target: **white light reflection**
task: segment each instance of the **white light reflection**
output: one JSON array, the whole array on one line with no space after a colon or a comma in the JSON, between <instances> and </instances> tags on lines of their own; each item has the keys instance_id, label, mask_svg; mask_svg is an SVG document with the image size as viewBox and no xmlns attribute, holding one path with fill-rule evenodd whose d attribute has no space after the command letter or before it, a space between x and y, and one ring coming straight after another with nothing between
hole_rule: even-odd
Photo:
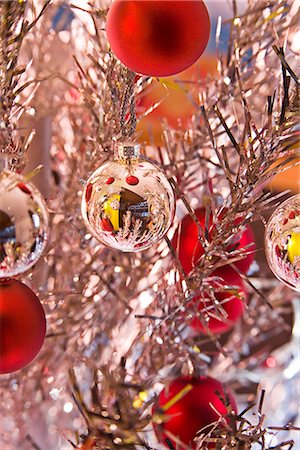
<instances>
[{"instance_id":1,"label":"white light reflection","mask_svg":"<svg viewBox=\"0 0 300 450\"><path fill-rule=\"evenodd\" d=\"M66 402L63 407L64 412L66 413L70 413L73 409L73 404L70 402Z\"/></svg>"},{"instance_id":2,"label":"white light reflection","mask_svg":"<svg viewBox=\"0 0 300 450\"><path fill-rule=\"evenodd\" d=\"M153 297L150 293L149 291L144 291L140 294L139 298L140 300L140 304L142 308L147 308L151 303L153 299Z\"/></svg>"}]
</instances>

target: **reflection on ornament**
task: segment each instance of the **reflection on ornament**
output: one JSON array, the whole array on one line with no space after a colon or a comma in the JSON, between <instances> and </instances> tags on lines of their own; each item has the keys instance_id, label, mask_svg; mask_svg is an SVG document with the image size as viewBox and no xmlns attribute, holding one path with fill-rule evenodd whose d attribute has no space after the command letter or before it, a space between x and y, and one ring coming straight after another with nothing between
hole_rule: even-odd
<instances>
[{"instance_id":1,"label":"reflection on ornament","mask_svg":"<svg viewBox=\"0 0 300 450\"><path fill-rule=\"evenodd\" d=\"M267 225L265 236L265 248L267 260L270 268L277 278L291 288L300 292L300 193L288 199L273 212Z\"/></svg>"},{"instance_id":2,"label":"reflection on ornament","mask_svg":"<svg viewBox=\"0 0 300 450\"><path fill-rule=\"evenodd\" d=\"M180 448L182 450L185 446L177 446L175 440L169 438L171 434L184 444L194 449L196 448L196 444L195 440L198 431L205 427L205 434L210 430L209 425L217 421L222 415L229 423L228 410L224 403L226 396L221 382L210 377L202 376L198 378L181 377L174 380L160 393L152 411L154 431L159 442L163 443L167 448L171 448L168 442L172 444L174 449ZM232 410L236 412L237 408L233 395L227 390L228 396Z\"/></svg>"},{"instance_id":3,"label":"reflection on ornament","mask_svg":"<svg viewBox=\"0 0 300 450\"><path fill-rule=\"evenodd\" d=\"M44 341L46 330L46 322L44 310L38 298L31 289L16 279L11 279L7 281L0 282L0 315L1 319L0 336L1 345L0 350L0 373L10 373L18 370L24 367L32 361L38 353Z\"/></svg>"},{"instance_id":4,"label":"reflection on ornament","mask_svg":"<svg viewBox=\"0 0 300 450\"><path fill-rule=\"evenodd\" d=\"M292 264L294 263L296 258L300 258L300 226L299 228L299 232L294 231L290 233L290 236L288 240L287 249L288 256L289 260Z\"/></svg>"},{"instance_id":5,"label":"reflection on ornament","mask_svg":"<svg viewBox=\"0 0 300 450\"><path fill-rule=\"evenodd\" d=\"M148 161L142 160L139 156L139 144L117 144L117 155L113 162L108 162L96 170L88 180L83 194L82 205L82 214L85 222L90 231L100 242L109 247L127 252L135 252L148 248L162 239L171 225L174 216L175 200L172 188L164 174L153 164Z\"/></svg>"},{"instance_id":6,"label":"reflection on ornament","mask_svg":"<svg viewBox=\"0 0 300 450\"><path fill-rule=\"evenodd\" d=\"M48 216L46 204L37 188L20 175L6 170L0 174L0 278L6 278L15 276L25 272L33 266L41 256L45 248L48 235Z\"/></svg>"}]
</instances>

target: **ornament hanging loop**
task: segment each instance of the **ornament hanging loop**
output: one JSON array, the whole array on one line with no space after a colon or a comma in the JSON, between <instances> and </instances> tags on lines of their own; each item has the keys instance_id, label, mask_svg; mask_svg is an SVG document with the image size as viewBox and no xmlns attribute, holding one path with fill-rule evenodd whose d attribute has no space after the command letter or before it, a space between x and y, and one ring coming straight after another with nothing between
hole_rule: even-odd
<instances>
[{"instance_id":1,"label":"ornament hanging loop","mask_svg":"<svg viewBox=\"0 0 300 450\"><path fill-rule=\"evenodd\" d=\"M126 142L117 142L115 143L114 152L114 158L115 160L119 160L126 163L129 163L134 160L135 161L139 159L140 159L140 144L136 143Z\"/></svg>"},{"instance_id":2,"label":"ornament hanging loop","mask_svg":"<svg viewBox=\"0 0 300 450\"><path fill-rule=\"evenodd\" d=\"M120 122L121 134L123 139L131 136L135 133L136 129L136 118L135 97L134 82L136 73L128 69L127 74L127 79L126 86L122 102L120 114ZM129 122L130 123L126 124L126 117L128 111L129 113Z\"/></svg>"}]
</instances>

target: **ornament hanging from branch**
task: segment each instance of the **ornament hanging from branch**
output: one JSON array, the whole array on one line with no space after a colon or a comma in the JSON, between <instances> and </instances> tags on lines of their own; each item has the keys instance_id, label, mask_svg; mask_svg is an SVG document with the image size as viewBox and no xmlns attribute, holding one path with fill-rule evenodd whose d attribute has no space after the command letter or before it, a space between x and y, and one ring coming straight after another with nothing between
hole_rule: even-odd
<instances>
[{"instance_id":1,"label":"ornament hanging from branch","mask_svg":"<svg viewBox=\"0 0 300 450\"><path fill-rule=\"evenodd\" d=\"M225 266L212 273L211 276L215 278L211 283L212 289L202 293L196 294L192 300L198 310L202 320L198 317L193 317L190 323L191 327L196 331L202 333L210 332L216 334L222 334L228 332L240 318L244 311L244 303L247 299L248 295L245 285L239 275L232 269L228 266ZM215 311L218 304L218 313Z\"/></svg>"},{"instance_id":2,"label":"ornament hanging from branch","mask_svg":"<svg viewBox=\"0 0 300 450\"><path fill-rule=\"evenodd\" d=\"M265 248L267 260L270 268L277 278L291 288L300 292L300 193L288 199L274 211L270 218L265 231Z\"/></svg>"},{"instance_id":3,"label":"ornament hanging from branch","mask_svg":"<svg viewBox=\"0 0 300 450\"><path fill-rule=\"evenodd\" d=\"M87 227L95 238L108 247L126 252L135 252L146 249L161 241L172 223L175 207L175 198L171 185L162 171L152 163L140 157L140 144L122 143L117 143L114 160L106 163L95 171L88 180L85 187L82 200L82 214Z\"/></svg>"},{"instance_id":4,"label":"ornament hanging from branch","mask_svg":"<svg viewBox=\"0 0 300 450\"><path fill-rule=\"evenodd\" d=\"M202 0L190 1L146 1L116 0L111 5L107 18L106 32L110 44L113 51L123 64L136 72L146 75L162 77L172 75L183 71L195 63L204 51L208 42L210 31L210 19L205 5Z\"/></svg>"},{"instance_id":5,"label":"ornament hanging from branch","mask_svg":"<svg viewBox=\"0 0 300 450\"><path fill-rule=\"evenodd\" d=\"M209 245L209 242L213 240L219 232L216 223L214 223L212 214L210 212L208 220L206 218L206 209L203 207L196 209L195 214L200 226L199 230L196 222L190 215L186 215L182 220L179 227L176 231L172 240L173 248L178 250L178 256L184 270L187 275L196 267L205 251L203 245ZM232 236L228 242L227 249L229 253L233 251L241 251L241 258L233 263L241 272L246 273L254 260L254 252L256 248L254 240L254 235L250 226L246 224L240 232ZM216 219L220 220L226 213L224 209L221 215ZM201 231L201 235L199 240L199 231Z\"/></svg>"},{"instance_id":6,"label":"ornament hanging from branch","mask_svg":"<svg viewBox=\"0 0 300 450\"><path fill-rule=\"evenodd\" d=\"M157 401L152 410L154 428L158 441L162 443L168 448L178 448L182 449L187 447L195 449L197 433L201 430L205 435L212 429L218 427L224 428L230 421L229 415L231 411L237 412L237 407L233 396L229 390L225 393L221 382L210 377L202 376L198 378L182 377L173 380L159 395Z\"/></svg>"},{"instance_id":7,"label":"ornament hanging from branch","mask_svg":"<svg viewBox=\"0 0 300 450\"><path fill-rule=\"evenodd\" d=\"M19 281L14 279L0 282L0 314L1 318L0 337L1 344L0 361L0 374L15 372L26 366L33 360L40 350L44 341L46 330L46 322L44 310L38 298L31 289Z\"/></svg>"},{"instance_id":8,"label":"ornament hanging from branch","mask_svg":"<svg viewBox=\"0 0 300 450\"><path fill-rule=\"evenodd\" d=\"M44 200L38 189L21 175L10 171L4 170L0 176L0 279L12 277L22 274L28 271L31 267L35 265L42 255L46 246L49 232L48 227L49 218L46 205Z\"/></svg>"}]
</instances>

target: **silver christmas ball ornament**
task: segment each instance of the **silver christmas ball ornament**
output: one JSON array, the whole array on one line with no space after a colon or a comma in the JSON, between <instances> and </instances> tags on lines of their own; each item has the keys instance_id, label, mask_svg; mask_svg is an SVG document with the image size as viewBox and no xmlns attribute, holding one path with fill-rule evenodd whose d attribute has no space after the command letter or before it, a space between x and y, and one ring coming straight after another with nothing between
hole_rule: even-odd
<instances>
[{"instance_id":1,"label":"silver christmas ball ornament","mask_svg":"<svg viewBox=\"0 0 300 450\"><path fill-rule=\"evenodd\" d=\"M39 260L45 249L48 236L48 214L45 202L41 194L35 186L27 181L22 175L7 170L3 170L0 175L0 279L14 277L27 271Z\"/></svg>"},{"instance_id":2,"label":"silver christmas ball ornament","mask_svg":"<svg viewBox=\"0 0 300 450\"><path fill-rule=\"evenodd\" d=\"M91 175L85 186L82 201L82 212L83 218L92 235L100 242L108 247L126 252L135 252L147 249L162 240L172 223L175 210L175 199L173 189L163 172L154 164L140 157L140 146L136 144L118 143L115 148L115 159L104 164Z\"/></svg>"}]
</instances>

